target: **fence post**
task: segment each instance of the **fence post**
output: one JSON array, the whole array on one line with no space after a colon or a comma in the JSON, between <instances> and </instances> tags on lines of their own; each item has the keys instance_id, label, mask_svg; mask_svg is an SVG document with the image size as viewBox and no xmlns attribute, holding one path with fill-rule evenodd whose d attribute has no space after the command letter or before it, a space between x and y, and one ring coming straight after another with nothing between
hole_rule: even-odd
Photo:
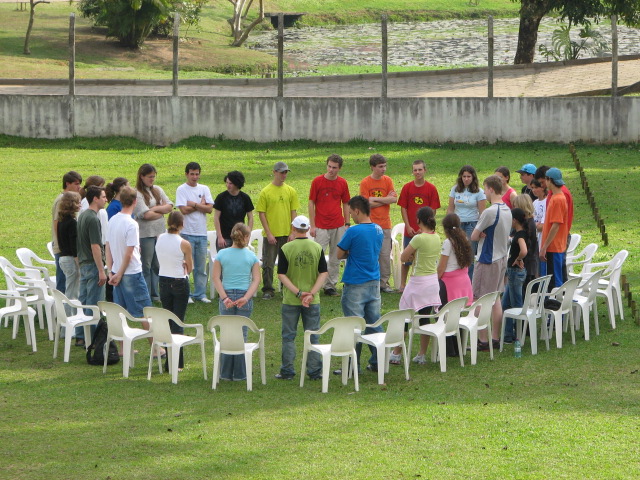
<instances>
[{"instance_id":1,"label":"fence post","mask_svg":"<svg viewBox=\"0 0 640 480\"><path fill-rule=\"evenodd\" d=\"M488 97L493 99L494 93L494 37L493 20L493 16L489 16L488 19Z\"/></svg>"},{"instance_id":2,"label":"fence post","mask_svg":"<svg viewBox=\"0 0 640 480\"><path fill-rule=\"evenodd\" d=\"M69 25L69 91L69 96L75 96L75 14L70 12Z\"/></svg>"},{"instance_id":3,"label":"fence post","mask_svg":"<svg viewBox=\"0 0 640 480\"><path fill-rule=\"evenodd\" d=\"M618 42L617 19L617 15L612 15L611 19L612 37L612 68L611 89L612 111L612 115L613 125L612 132L614 136L618 135L619 126L617 94L618 86Z\"/></svg>"},{"instance_id":4,"label":"fence post","mask_svg":"<svg viewBox=\"0 0 640 480\"><path fill-rule=\"evenodd\" d=\"M382 57L382 61L381 66L382 66L381 83L381 98L387 98L387 92L388 56L388 39L387 22L388 18L386 14L383 14L381 20L382 49L381 53Z\"/></svg>"},{"instance_id":5,"label":"fence post","mask_svg":"<svg viewBox=\"0 0 640 480\"><path fill-rule=\"evenodd\" d=\"M179 13L174 13L173 38L173 61L172 96L179 96L178 87L178 79L179 65L178 61L179 53L179 33L180 17Z\"/></svg>"},{"instance_id":6,"label":"fence post","mask_svg":"<svg viewBox=\"0 0 640 480\"><path fill-rule=\"evenodd\" d=\"M284 80L283 64L284 44L284 15L281 11L278 15L278 79L277 96L281 98L284 96L284 90L283 86Z\"/></svg>"}]
</instances>

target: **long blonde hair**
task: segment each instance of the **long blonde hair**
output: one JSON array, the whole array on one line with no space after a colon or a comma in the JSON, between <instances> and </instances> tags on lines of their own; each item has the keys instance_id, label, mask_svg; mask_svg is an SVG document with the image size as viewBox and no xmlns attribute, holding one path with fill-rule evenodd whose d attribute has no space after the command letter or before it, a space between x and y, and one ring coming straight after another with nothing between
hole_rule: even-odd
<instances>
[{"instance_id":1,"label":"long blonde hair","mask_svg":"<svg viewBox=\"0 0 640 480\"><path fill-rule=\"evenodd\" d=\"M230 235L233 242L233 245L239 248L245 248L248 244L247 237L251 235L251 231L247 225L239 222L235 224L232 230Z\"/></svg>"}]
</instances>

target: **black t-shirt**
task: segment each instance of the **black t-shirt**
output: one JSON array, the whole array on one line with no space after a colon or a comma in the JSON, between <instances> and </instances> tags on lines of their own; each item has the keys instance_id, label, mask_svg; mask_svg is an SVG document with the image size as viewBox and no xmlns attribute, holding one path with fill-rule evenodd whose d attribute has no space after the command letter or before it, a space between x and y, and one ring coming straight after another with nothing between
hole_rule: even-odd
<instances>
[{"instance_id":1,"label":"black t-shirt","mask_svg":"<svg viewBox=\"0 0 640 480\"><path fill-rule=\"evenodd\" d=\"M513 267L513 264L520 254L520 246L518 240L520 238L524 239L527 245L527 233L523 230L514 233L511 244L508 261L508 267ZM528 244L526 248L529 248Z\"/></svg>"},{"instance_id":2,"label":"black t-shirt","mask_svg":"<svg viewBox=\"0 0 640 480\"><path fill-rule=\"evenodd\" d=\"M224 191L217 196L214 201L214 208L222 213L220 215L221 232L223 239L230 239L231 230L236 223L241 223L245 221L246 213L254 210L253 203L248 195L241 191L235 196L231 195L228 191Z\"/></svg>"},{"instance_id":3,"label":"black t-shirt","mask_svg":"<svg viewBox=\"0 0 640 480\"><path fill-rule=\"evenodd\" d=\"M66 217L58 223L57 229L58 245L60 249L60 256L68 256L77 257L77 220L73 217Z\"/></svg>"},{"instance_id":4,"label":"black t-shirt","mask_svg":"<svg viewBox=\"0 0 640 480\"><path fill-rule=\"evenodd\" d=\"M524 185L521 190L521 194L528 194L532 200L533 201L537 200L537 198L533 191L530 187L529 185Z\"/></svg>"}]
</instances>

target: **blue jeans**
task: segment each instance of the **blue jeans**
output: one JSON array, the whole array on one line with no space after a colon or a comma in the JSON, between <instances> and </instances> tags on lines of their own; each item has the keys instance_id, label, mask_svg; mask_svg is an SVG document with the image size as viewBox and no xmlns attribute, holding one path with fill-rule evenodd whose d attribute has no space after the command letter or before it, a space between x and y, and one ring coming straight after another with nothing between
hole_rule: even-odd
<instances>
[{"instance_id":1,"label":"blue jeans","mask_svg":"<svg viewBox=\"0 0 640 480\"><path fill-rule=\"evenodd\" d=\"M509 308L521 308L523 305L523 294L522 296L523 287L527 274L526 269L522 269L513 267L508 267L506 272L507 282L502 299L502 307L503 311ZM511 318L507 318L505 325L505 340L512 340L516 338L516 334L514 330L514 320Z\"/></svg>"},{"instance_id":2,"label":"blue jeans","mask_svg":"<svg viewBox=\"0 0 640 480\"><path fill-rule=\"evenodd\" d=\"M477 253L478 245L478 241L471 241L471 235L477 224L477 220L472 222L461 222L461 229L465 232L467 237L471 244L473 256L474 256L474 260L468 268L468 274L471 281L473 277L475 257Z\"/></svg>"},{"instance_id":3,"label":"blue jeans","mask_svg":"<svg viewBox=\"0 0 640 480\"><path fill-rule=\"evenodd\" d=\"M55 260L56 282L56 289L62 293L66 293L66 276L59 263L59 261L61 254L57 252L54 256Z\"/></svg>"},{"instance_id":4,"label":"blue jeans","mask_svg":"<svg viewBox=\"0 0 640 480\"><path fill-rule=\"evenodd\" d=\"M295 346L295 340L297 332L298 320L302 318L303 330L318 330L320 327L320 304L313 304L308 307L304 307L301 305L291 305L283 304L281 309L282 317L282 364L279 372L284 376L295 375L295 370L294 363L296 355ZM322 368L322 361L319 352L309 352L307 359L307 374L310 376L316 376L321 374ZM311 335L311 344L318 344L318 335Z\"/></svg>"},{"instance_id":5,"label":"blue jeans","mask_svg":"<svg viewBox=\"0 0 640 480\"><path fill-rule=\"evenodd\" d=\"M143 308L152 305L152 304L142 272L133 274L123 275L119 284L115 286L113 292L114 302L124 308L135 318L143 318Z\"/></svg>"},{"instance_id":6,"label":"blue jeans","mask_svg":"<svg viewBox=\"0 0 640 480\"><path fill-rule=\"evenodd\" d=\"M149 294L153 297L159 297L159 288L158 284L159 280L158 274L159 270L159 264L155 249L157 238L155 237L147 237L143 238L140 238L140 250L142 267L142 271Z\"/></svg>"},{"instance_id":7,"label":"blue jeans","mask_svg":"<svg viewBox=\"0 0 640 480\"><path fill-rule=\"evenodd\" d=\"M361 284L344 284L341 302L344 316L356 316L364 318L367 324L374 324L380 317L381 304L380 291L380 283L377 279ZM369 344L371 355L368 362L373 366L377 366L377 349ZM383 328L380 326L375 328L367 327L365 329L364 334L382 332ZM362 343L357 343L356 350L359 368L362 347Z\"/></svg>"},{"instance_id":8,"label":"blue jeans","mask_svg":"<svg viewBox=\"0 0 640 480\"><path fill-rule=\"evenodd\" d=\"M162 307L174 313L180 320L184 322L189 296L189 282L187 278L159 277L159 286L160 298L162 303ZM184 328L177 325L174 321L170 321L170 329L172 334L184 334ZM180 348L178 368L184 368L183 350L184 349ZM168 357L167 359L167 371L168 369Z\"/></svg>"},{"instance_id":9,"label":"blue jeans","mask_svg":"<svg viewBox=\"0 0 640 480\"><path fill-rule=\"evenodd\" d=\"M246 367L244 355L235 355L221 354L220 365L220 378L226 380L233 380L238 381L246 379ZM253 299L250 299L243 307L234 306L228 309L225 307L223 302L219 299L219 315L238 315L250 318L253 308ZM226 290L226 294L230 299L234 301L242 297L246 294L246 290L234 289ZM243 334L246 343L248 332L247 327L243 327Z\"/></svg>"},{"instance_id":10,"label":"blue jeans","mask_svg":"<svg viewBox=\"0 0 640 480\"><path fill-rule=\"evenodd\" d=\"M104 300L105 296L105 286L98 286L99 277L98 274L98 269L94 262L89 264L80 265L80 288L78 298L82 305L97 305L98 301ZM84 331L83 327L78 327L76 330L76 338L80 339L84 339ZM92 310L85 310L85 315L92 315ZM91 326L92 334L96 327Z\"/></svg>"},{"instance_id":11,"label":"blue jeans","mask_svg":"<svg viewBox=\"0 0 640 480\"><path fill-rule=\"evenodd\" d=\"M191 296L195 300L200 300L206 296L207 275L206 270L206 262L208 241L206 236L198 236L182 234L180 235L191 244L194 267L193 269L194 291Z\"/></svg>"}]
</instances>

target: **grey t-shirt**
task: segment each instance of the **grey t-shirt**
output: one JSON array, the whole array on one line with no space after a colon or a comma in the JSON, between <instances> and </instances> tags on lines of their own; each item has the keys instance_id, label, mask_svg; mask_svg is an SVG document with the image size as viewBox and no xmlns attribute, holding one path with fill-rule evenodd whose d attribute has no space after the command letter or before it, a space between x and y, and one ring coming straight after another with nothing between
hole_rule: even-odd
<instances>
[{"instance_id":1,"label":"grey t-shirt","mask_svg":"<svg viewBox=\"0 0 640 480\"><path fill-rule=\"evenodd\" d=\"M105 259L104 250L104 246L102 242L102 229L100 221L96 212L90 208L81 213L78 219L77 230L77 246L78 260L80 265L93 264L94 262L91 245L96 244L100 245L103 264Z\"/></svg>"}]
</instances>

